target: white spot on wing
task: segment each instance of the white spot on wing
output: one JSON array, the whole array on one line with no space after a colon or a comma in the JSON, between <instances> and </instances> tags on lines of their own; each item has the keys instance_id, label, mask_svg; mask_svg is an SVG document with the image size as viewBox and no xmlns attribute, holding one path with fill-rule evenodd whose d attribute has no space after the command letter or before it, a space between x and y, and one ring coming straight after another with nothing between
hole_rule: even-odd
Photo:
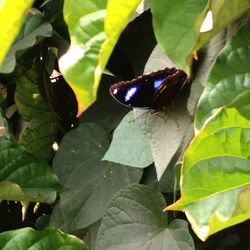
<instances>
[{"instance_id":1,"label":"white spot on wing","mask_svg":"<svg viewBox=\"0 0 250 250\"><path fill-rule=\"evenodd\" d=\"M138 86L134 86L134 87L129 88L125 96L125 101L128 102L135 94L139 89L139 87Z\"/></svg>"}]
</instances>

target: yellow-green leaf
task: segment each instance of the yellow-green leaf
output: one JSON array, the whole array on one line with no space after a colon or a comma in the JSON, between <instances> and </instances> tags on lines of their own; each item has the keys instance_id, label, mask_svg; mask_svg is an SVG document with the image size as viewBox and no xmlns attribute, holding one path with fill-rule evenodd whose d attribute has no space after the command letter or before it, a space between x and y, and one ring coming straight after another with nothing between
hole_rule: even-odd
<instances>
[{"instance_id":1,"label":"yellow-green leaf","mask_svg":"<svg viewBox=\"0 0 250 250\"><path fill-rule=\"evenodd\" d=\"M249 92L228 108L221 108L210 121L203 128L193 141L185 154L181 176L181 199L166 209L181 210L185 212L192 226L198 237L204 240L210 235L222 229L246 220L250 218L250 206L247 201L250 197L249 193L250 177L250 121L245 112L247 108L249 117Z\"/></svg>"},{"instance_id":2,"label":"yellow-green leaf","mask_svg":"<svg viewBox=\"0 0 250 250\"><path fill-rule=\"evenodd\" d=\"M78 116L95 101L99 82L103 71L114 46L121 32L125 27L129 21L131 15L140 1L136 0L126 2L119 0L108 0L108 4L106 0L95 1L89 0L66 0L64 7L64 17L69 29L71 40L71 44L69 50L59 61L60 69L63 75L73 90L77 98L78 104Z\"/></svg>"},{"instance_id":3,"label":"yellow-green leaf","mask_svg":"<svg viewBox=\"0 0 250 250\"><path fill-rule=\"evenodd\" d=\"M3 61L10 47L21 27L23 21L27 13L29 8L33 2L33 0L2 0L0 3L0 19L1 27L0 46L1 50L0 51L0 68L1 66Z\"/></svg>"}]
</instances>

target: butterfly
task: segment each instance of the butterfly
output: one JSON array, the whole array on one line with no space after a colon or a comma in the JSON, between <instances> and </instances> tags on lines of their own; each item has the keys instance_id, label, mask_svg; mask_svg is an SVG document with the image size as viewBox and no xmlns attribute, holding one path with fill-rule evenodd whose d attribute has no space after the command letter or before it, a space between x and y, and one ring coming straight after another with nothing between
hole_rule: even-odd
<instances>
[{"instance_id":1,"label":"butterfly","mask_svg":"<svg viewBox=\"0 0 250 250\"><path fill-rule=\"evenodd\" d=\"M179 69L172 67L174 68L166 68L149 74L143 75L129 81L122 81L114 84L110 86L110 93L116 101L128 107L137 108L158 110L162 110L171 105L181 93L185 91L190 84L191 80L183 70Z\"/></svg>"}]
</instances>

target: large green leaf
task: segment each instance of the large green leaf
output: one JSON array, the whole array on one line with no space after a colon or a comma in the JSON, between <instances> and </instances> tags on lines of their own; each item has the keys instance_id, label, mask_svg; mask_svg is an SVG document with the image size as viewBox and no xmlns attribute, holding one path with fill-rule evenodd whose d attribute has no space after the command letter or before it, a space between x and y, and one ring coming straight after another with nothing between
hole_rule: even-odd
<instances>
[{"instance_id":1,"label":"large green leaf","mask_svg":"<svg viewBox=\"0 0 250 250\"><path fill-rule=\"evenodd\" d=\"M137 249L144 250L148 249L155 250L171 250L188 250L194 249L194 246L192 238L188 231L187 223L185 221L175 220L168 225L168 220L167 215L162 212L165 202L164 197L155 190L147 186L136 184L131 184L120 191L111 201L103 217L101 226L99 230L96 245L96 250L125 250L133 250Z\"/></svg>"},{"instance_id":2,"label":"large green leaf","mask_svg":"<svg viewBox=\"0 0 250 250\"><path fill-rule=\"evenodd\" d=\"M87 248L81 240L74 236L65 234L60 231L56 229L47 229L43 231L36 231L31 228L23 228L21 229L4 232L0 234L0 248L3 250L13 249L24 250L30 249L35 250L48 249L53 250L57 249L80 250L87 250Z\"/></svg>"},{"instance_id":3,"label":"large green leaf","mask_svg":"<svg viewBox=\"0 0 250 250\"><path fill-rule=\"evenodd\" d=\"M69 190L61 194L59 202L53 212L51 220L51 226L55 226L70 232L84 228L94 223L102 217L109 201L113 196L117 192L123 187L131 183L139 182L141 175L141 171L137 169L118 166L115 164L101 161L109 145L109 141L105 132L102 128L94 124L88 123L83 123L78 128L67 133L60 144L58 152L53 162L53 169L58 176L61 182Z\"/></svg>"},{"instance_id":4,"label":"large green leaf","mask_svg":"<svg viewBox=\"0 0 250 250\"><path fill-rule=\"evenodd\" d=\"M126 115L117 128L114 133L113 137L112 142L109 149L102 160L106 160L126 165L139 168L144 168L148 166L153 163L153 159L148 139L144 135L135 121L133 113L132 111Z\"/></svg>"},{"instance_id":5,"label":"large green leaf","mask_svg":"<svg viewBox=\"0 0 250 250\"><path fill-rule=\"evenodd\" d=\"M15 94L15 101L19 112L24 120L24 127L20 135L18 142L26 147L27 150L37 156L44 159L48 159L50 153L52 149L52 145L55 139L57 131L57 126L54 114L49 109L48 104L44 100L40 92L38 84L38 73L35 67L29 70L18 79Z\"/></svg>"},{"instance_id":6,"label":"large green leaf","mask_svg":"<svg viewBox=\"0 0 250 250\"><path fill-rule=\"evenodd\" d=\"M207 124L203 128L193 141L186 153L182 169L181 178L181 199L167 209L183 210L187 215L191 223L193 228L199 237L204 240L210 235L224 228L241 222L250 218L250 207L248 202L249 198L250 172L250 109L249 105L250 91L244 94L228 108L221 108Z\"/></svg>"},{"instance_id":7,"label":"large green leaf","mask_svg":"<svg viewBox=\"0 0 250 250\"><path fill-rule=\"evenodd\" d=\"M194 49L197 50L201 48L204 45L215 35L225 28L225 27L238 18L246 12L250 10L250 4L249 0L230 0L216 1L212 1L210 0L209 10L213 13L212 14L213 22L212 29L207 31L208 32L199 32L198 35L195 47ZM206 11L205 14L207 14Z\"/></svg>"},{"instance_id":8,"label":"large green leaf","mask_svg":"<svg viewBox=\"0 0 250 250\"><path fill-rule=\"evenodd\" d=\"M250 25L250 21L241 28L241 29L224 48L221 52L216 61L211 71L204 91L199 102L195 120L197 129L198 128L199 130L204 123L213 113L216 109L225 105L229 104L242 95L250 89L250 51L249 47L250 39L249 33Z\"/></svg>"},{"instance_id":9,"label":"large green leaf","mask_svg":"<svg viewBox=\"0 0 250 250\"><path fill-rule=\"evenodd\" d=\"M69 50L59 61L61 71L65 78L72 88L76 95L78 102L78 115L90 105L96 98L96 94L101 75L114 46L121 32L129 21L129 19L139 1L140 0L135 0L124 3L123 1L108 1L107 12L105 11L107 0L94 1L88 0L79 0L75 1L71 0L65 0L64 13L65 20L69 28L71 39L71 44Z\"/></svg>"},{"instance_id":10,"label":"large green leaf","mask_svg":"<svg viewBox=\"0 0 250 250\"><path fill-rule=\"evenodd\" d=\"M31 47L35 44L38 37L48 37L52 35L52 27L49 23L45 23L44 20L44 16L40 13L38 12L34 15L29 14L26 19L24 24L17 37L15 41L10 48L1 68L0 72L3 73L9 73L13 71L15 67L16 63L16 57L19 57L25 50L26 49Z\"/></svg>"},{"instance_id":11,"label":"large green leaf","mask_svg":"<svg viewBox=\"0 0 250 250\"><path fill-rule=\"evenodd\" d=\"M186 1L177 1L173 0L167 1L152 0L152 4L153 22L157 39L159 43L171 59L172 60L187 72L189 73L192 61L193 52L201 48L214 36L228 25L250 9L250 4L248 0L206 1L194 1L190 0ZM211 29L206 32L199 32L202 24L206 17L208 10L212 11L212 18L213 22L211 26Z\"/></svg>"},{"instance_id":12,"label":"large green leaf","mask_svg":"<svg viewBox=\"0 0 250 250\"><path fill-rule=\"evenodd\" d=\"M136 121L139 125L145 135L149 140L154 161L158 180L161 178L172 159L176 156L178 149L184 146L182 142L186 143L185 137L189 128L192 123L192 120L186 109L186 102L182 102L177 104L176 104L175 108L169 107L165 113L153 114L147 111L135 110ZM179 151L176 161L181 153ZM193 135L188 133L188 136ZM134 148L133 144L131 147Z\"/></svg>"},{"instance_id":13,"label":"large green leaf","mask_svg":"<svg viewBox=\"0 0 250 250\"><path fill-rule=\"evenodd\" d=\"M25 17L28 12L28 8L32 5L33 0L22 0L18 1L12 0L1 0L0 5L0 19L1 27L0 46L1 50L0 51L0 69L1 67L4 59L11 45L19 31L20 28Z\"/></svg>"},{"instance_id":14,"label":"large green leaf","mask_svg":"<svg viewBox=\"0 0 250 250\"><path fill-rule=\"evenodd\" d=\"M151 8L153 16L153 23L156 36L159 43L164 50L173 62L177 64L189 74L189 68L191 65L193 50L197 38L196 29L195 30L197 19L202 16L202 13L207 5L207 1L202 1L184 0L180 1L170 0L167 1L163 0L151 0ZM201 25L201 19L200 22Z\"/></svg>"},{"instance_id":15,"label":"large green leaf","mask_svg":"<svg viewBox=\"0 0 250 250\"><path fill-rule=\"evenodd\" d=\"M56 197L56 192L60 190L61 186L59 183L57 177L53 173L48 164L38 159L24 150L24 148L9 141L5 139L0 139L0 200L10 200L33 201L45 202L50 203L54 202Z\"/></svg>"}]
</instances>

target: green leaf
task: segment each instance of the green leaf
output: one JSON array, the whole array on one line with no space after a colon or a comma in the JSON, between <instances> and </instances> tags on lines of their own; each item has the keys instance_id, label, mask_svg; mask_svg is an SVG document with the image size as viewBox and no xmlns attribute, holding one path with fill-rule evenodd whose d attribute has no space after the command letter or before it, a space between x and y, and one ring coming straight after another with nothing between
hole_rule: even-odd
<instances>
[{"instance_id":1,"label":"green leaf","mask_svg":"<svg viewBox=\"0 0 250 250\"><path fill-rule=\"evenodd\" d=\"M106 35L107 37L101 48L99 67L103 70L108 59L121 33L126 26L129 22L131 17L135 10L137 6L141 1L139 0L132 0L125 3L123 0L109 0L107 4L107 15L105 19L105 27L104 25Z\"/></svg>"},{"instance_id":2,"label":"green leaf","mask_svg":"<svg viewBox=\"0 0 250 250\"><path fill-rule=\"evenodd\" d=\"M103 0L96 2L89 0L79 0L77 1L69 0L64 1L64 17L69 29L71 40L71 44L69 49L59 61L60 70L67 81L75 93L78 103L78 115L90 105L95 99L97 88L97 86L94 87L95 75L98 63L98 58L101 46L105 39L104 27L104 23L106 0ZM97 74L100 75L101 71Z\"/></svg>"},{"instance_id":3,"label":"green leaf","mask_svg":"<svg viewBox=\"0 0 250 250\"><path fill-rule=\"evenodd\" d=\"M28 8L32 5L33 1L31 0L22 0L18 1L12 0L1 0L0 5L0 19L1 27L0 48L1 48L0 53L0 69L1 67L4 59L11 45L19 31L27 13L28 13Z\"/></svg>"},{"instance_id":4,"label":"green leaf","mask_svg":"<svg viewBox=\"0 0 250 250\"><path fill-rule=\"evenodd\" d=\"M58 181L57 177L53 173L49 166L44 162L38 159L24 150L24 148L9 141L5 139L0 139L0 186L0 200L18 200L25 201L44 202L51 203L55 201L56 196L56 192L60 190L61 186Z\"/></svg>"},{"instance_id":5,"label":"green leaf","mask_svg":"<svg viewBox=\"0 0 250 250\"><path fill-rule=\"evenodd\" d=\"M59 147L59 150L53 162L53 169L58 176L61 182L69 190L61 194L59 202L53 212L51 219L51 226L56 226L66 231L71 232L85 228L97 221L102 217L109 201L113 196L117 192L122 188L130 183L139 182L142 174L140 170L118 166L114 164L101 161L101 160L109 145L109 141L105 132L102 128L94 124L88 123L83 123L78 128L71 131L65 135Z\"/></svg>"},{"instance_id":6,"label":"green leaf","mask_svg":"<svg viewBox=\"0 0 250 250\"><path fill-rule=\"evenodd\" d=\"M249 199L250 169L250 120L240 113L241 107L248 107L248 115L250 114L249 103L250 93L246 99L244 95L228 108L222 108L216 113L195 138L185 154L181 177L181 199L167 208L170 209L182 210L186 213L198 237L204 240L210 235L224 228L241 222L250 218L250 205L245 201ZM243 195L246 198L242 199Z\"/></svg>"},{"instance_id":7,"label":"green leaf","mask_svg":"<svg viewBox=\"0 0 250 250\"><path fill-rule=\"evenodd\" d=\"M19 112L23 118L24 120L28 121L32 119L35 115L37 115L41 116L47 113L51 113L48 110L48 106L45 102L39 90L38 83L38 74L37 70L34 65L34 67L27 71L19 78L18 77L17 85L15 93L15 101Z\"/></svg>"},{"instance_id":8,"label":"green leaf","mask_svg":"<svg viewBox=\"0 0 250 250\"><path fill-rule=\"evenodd\" d=\"M21 138L19 142L21 144L31 153L42 159L48 159L52 150L52 145L55 140L56 135L57 131L57 125L52 116L52 115L48 114L44 114L43 116L34 115L34 119L33 117L26 125L25 129L21 135Z\"/></svg>"},{"instance_id":9,"label":"green leaf","mask_svg":"<svg viewBox=\"0 0 250 250\"><path fill-rule=\"evenodd\" d=\"M187 146L182 143L186 144L188 140L184 140L184 139L190 126L192 122L192 118L190 116L187 111L185 99L182 95L181 101L177 101L174 108L170 107L166 110L166 113L154 114L148 111L143 111L138 109L134 109L136 120L143 132L148 138L150 142L151 149L154 161L158 180L160 179L173 158L177 158L176 162L181 153L178 149ZM133 143L130 147L134 149Z\"/></svg>"},{"instance_id":10,"label":"green leaf","mask_svg":"<svg viewBox=\"0 0 250 250\"><path fill-rule=\"evenodd\" d=\"M0 234L0 247L2 250L13 249L23 250L31 249L35 250L46 249L52 249L50 250L59 249L82 250L87 250L87 248L81 240L74 236L65 234L60 231L56 229L47 229L43 231L36 231L31 228L23 228L21 229L4 232Z\"/></svg>"},{"instance_id":11,"label":"green leaf","mask_svg":"<svg viewBox=\"0 0 250 250\"><path fill-rule=\"evenodd\" d=\"M196 43L197 36L196 31L197 20L199 19L207 4L207 1L178 1L172 0L168 1L162 0L151 0L151 8L153 16L153 23L155 34L159 44L164 50L172 61L180 66L184 70L189 74L189 68L191 65L193 54L193 49ZM201 25L201 19L200 22Z\"/></svg>"},{"instance_id":12,"label":"green leaf","mask_svg":"<svg viewBox=\"0 0 250 250\"><path fill-rule=\"evenodd\" d=\"M188 73L192 63L193 53L201 48L213 37L228 25L250 9L250 4L248 0L211 1L175 1L153 0L151 6L153 17L153 23L157 39L159 43L173 62L177 64ZM204 32L200 32L200 29L204 21L209 10L212 12L212 17L213 21L211 30Z\"/></svg>"},{"instance_id":13,"label":"green leaf","mask_svg":"<svg viewBox=\"0 0 250 250\"><path fill-rule=\"evenodd\" d=\"M36 42L38 37L48 37L52 35L52 28L51 24L47 23L44 23L44 16L38 12L37 11L35 15L33 15L29 14L26 19L24 24L17 37L15 41L10 48L2 66L1 71L1 73L5 73L5 74L9 73L13 71L16 65L16 58L20 57L25 50L26 49L32 47Z\"/></svg>"},{"instance_id":14,"label":"green leaf","mask_svg":"<svg viewBox=\"0 0 250 250\"><path fill-rule=\"evenodd\" d=\"M20 134L19 143L25 146L26 149L33 154L43 159L48 159L50 153L52 149L52 145L55 140L56 135L57 131L57 126L55 118L53 113L49 109L48 104L44 100L40 92L38 84L37 70L34 67L21 76L18 80L16 89L15 94L15 99L16 105L20 114L26 122L24 127Z\"/></svg>"},{"instance_id":15,"label":"green leaf","mask_svg":"<svg viewBox=\"0 0 250 250\"><path fill-rule=\"evenodd\" d=\"M154 189L147 186L136 184L131 184L123 189L111 200L102 220L101 226L99 230L96 245L96 250L103 250L107 249L112 250L133 250L138 249L167 250L194 249L193 241L188 231L188 227L186 221L174 220L168 226L167 215L162 212L162 210L165 205L164 197Z\"/></svg>"},{"instance_id":16,"label":"green leaf","mask_svg":"<svg viewBox=\"0 0 250 250\"><path fill-rule=\"evenodd\" d=\"M213 21L212 29L206 32L200 32L198 33L197 42L195 46L195 50L197 50L201 48L213 37L227 26L245 13L250 10L250 4L249 0L224 0L222 1L210 1L209 5L209 9L212 13ZM204 12L205 15L203 17L204 19L207 12Z\"/></svg>"},{"instance_id":17,"label":"green leaf","mask_svg":"<svg viewBox=\"0 0 250 250\"><path fill-rule=\"evenodd\" d=\"M184 210L187 217L190 222L192 221L192 227L200 239L204 241L211 235L217 232L234 225L245 221L249 219L250 215L250 208L249 204L250 192L250 186L246 185L245 187L239 188L233 188L235 189L219 193L206 199L201 200L186 206Z\"/></svg>"},{"instance_id":18,"label":"green leaf","mask_svg":"<svg viewBox=\"0 0 250 250\"><path fill-rule=\"evenodd\" d=\"M129 21L129 19L135 8L140 1L139 0L135 0L124 3L123 1L108 1L107 10L105 9L107 1L103 0L96 2L89 0L80 0L76 1L70 0L66 0L64 4L64 14L65 20L69 28L71 39L71 45L67 53L60 59L59 63L61 71L65 78L72 88L76 95L78 102L78 115L94 102L96 95L99 82L103 71L114 46L121 32L125 27ZM106 16L105 23L103 22Z\"/></svg>"},{"instance_id":19,"label":"green leaf","mask_svg":"<svg viewBox=\"0 0 250 250\"><path fill-rule=\"evenodd\" d=\"M199 101L198 108L195 119L197 129L200 129L207 119L214 113L217 108L227 105L233 102L247 91L249 91L250 87L250 52L249 47L250 39L249 32L250 26L250 21L240 29L240 30L224 48L221 52L216 61L211 71L207 81L205 89Z\"/></svg>"},{"instance_id":20,"label":"green leaf","mask_svg":"<svg viewBox=\"0 0 250 250\"><path fill-rule=\"evenodd\" d=\"M113 136L112 142L108 150L104 156L103 160L114 162L126 165L139 168L144 168L148 166L153 163L153 159L148 139L144 135L143 133L135 122L133 113L131 110L124 118L116 129Z\"/></svg>"}]
</instances>

